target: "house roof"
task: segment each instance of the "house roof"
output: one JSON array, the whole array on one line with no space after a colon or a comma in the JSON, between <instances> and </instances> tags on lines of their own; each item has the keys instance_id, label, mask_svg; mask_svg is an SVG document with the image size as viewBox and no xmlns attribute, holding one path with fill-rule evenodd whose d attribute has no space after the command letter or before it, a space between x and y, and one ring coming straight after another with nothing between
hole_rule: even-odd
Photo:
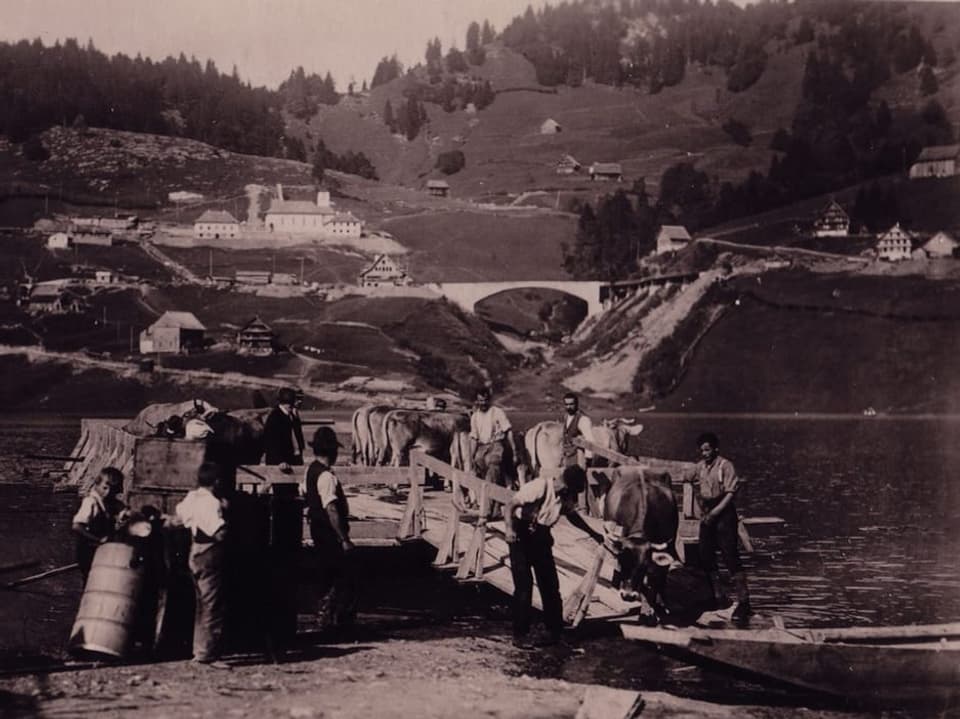
<instances>
[{"instance_id":1,"label":"house roof","mask_svg":"<svg viewBox=\"0 0 960 719\"><path fill-rule=\"evenodd\" d=\"M940 231L934 235L925 243L925 247L937 242L944 242L955 247L958 246L958 242L948 232Z\"/></svg>"},{"instance_id":2,"label":"house roof","mask_svg":"<svg viewBox=\"0 0 960 719\"><path fill-rule=\"evenodd\" d=\"M561 156L560 160L558 162L559 165L566 165L581 166L581 163L574 158L571 154L566 154Z\"/></svg>"},{"instance_id":3,"label":"house roof","mask_svg":"<svg viewBox=\"0 0 960 719\"><path fill-rule=\"evenodd\" d=\"M596 162L591 167L591 172L598 174L622 174L622 168L620 163L610 162Z\"/></svg>"},{"instance_id":4,"label":"house roof","mask_svg":"<svg viewBox=\"0 0 960 719\"><path fill-rule=\"evenodd\" d=\"M371 263L359 273L361 277L365 276L376 269L381 260L385 259L389 259L389 255L381 253L377 255ZM406 271L397 264L397 272L401 275L405 275Z\"/></svg>"},{"instance_id":5,"label":"house roof","mask_svg":"<svg viewBox=\"0 0 960 719\"><path fill-rule=\"evenodd\" d=\"M183 329L205 331L206 329L193 313L182 311L167 311L155 322L150 327L170 327Z\"/></svg>"},{"instance_id":6,"label":"house roof","mask_svg":"<svg viewBox=\"0 0 960 719\"><path fill-rule=\"evenodd\" d=\"M442 180L427 180L427 189L449 189L450 187L446 181Z\"/></svg>"},{"instance_id":7,"label":"house roof","mask_svg":"<svg viewBox=\"0 0 960 719\"><path fill-rule=\"evenodd\" d=\"M954 144L950 145L941 145L924 147L917 159L916 162L945 160L950 159L956 159L960 154L960 144Z\"/></svg>"},{"instance_id":8,"label":"house roof","mask_svg":"<svg viewBox=\"0 0 960 719\"><path fill-rule=\"evenodd\" d=\"M59 285L38 284L33 289L29 297L30 301L43 302L58 300L62 295L66 293L66 287Z\"/></svg>"},{"instance_id":9,"label":"house roof","mask_svg":"<svg viewBox=\"0 0 960 719\"><path fill-rule=\"evenodd\" d=\"M227 211L221 210L206 210L202 215L195 220L194 224L205 223L225 223L238 224L238 220L233 215Z\"/></svg>"},{"instance_id":10,"label":"house roof","mask_svg":"<svg viewBox=\"0 0 960 719\"><path fill-rule=\"evenodd\" d=\"M267 214L321 215L328 215L336 213L331 207L325 206L319 206L310 201L302 200L284 200L272 199Z\"/></svg>"},{"instance_id":11,"label":"house roof","mask_svg":"<svg viewBox=\"0 0 960 719\"><path fill-rule=\"evenodd\" d=\"M848 216L846 212L840 204L835 200L830 200L830 202L821 210L820 215L822 217L832 212L839 212L846 216Z\"/></svg>"},{"instance_id":12,"label":"house roof","mask_svg":"<svg viewBox=\"0 0 960 719\"><path fill-rule=\"evenodd\" d=\"M259 331L264 332L272 332L272 330L258 315L248 322L241 328L241 332Z\"/></svg>"},{"instance_id":13,"label":"house roof","mask_svg":"<svg viewBox=\"0 0 960 719\"><path fill-rule=\"evenodd\" d=\"M339 212L334 215L332 222L352 222L356 223L361 222L359 219L350 212Z\"/></svg>"},{"instance_id":14,"label":"house roof","mask_svg":"<svg viewBox=\"0 0 960 719\"><path fill-rule=\"evenodd\" d=\"M662 225L657 238L663 237L675 241L691 241L691 237L684 226L668 225Z\"/></svg>"}]
</instances>

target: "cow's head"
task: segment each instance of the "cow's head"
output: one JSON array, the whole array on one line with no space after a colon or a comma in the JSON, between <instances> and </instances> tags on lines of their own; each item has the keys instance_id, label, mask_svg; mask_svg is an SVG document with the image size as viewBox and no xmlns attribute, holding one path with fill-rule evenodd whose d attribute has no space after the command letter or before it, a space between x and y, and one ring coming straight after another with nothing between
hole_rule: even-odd
<instances>
[{"instance_id":1,"label":"cow's head","mask_svg":"<svg viewBox=\"0 0 960 719\"><path fill-rule=\"evenodd\" d=\"M666 576L666 572L679 561L672 552L669 544L652 543L643 534L623 535L621 527L606 521L604 525L605 543L617 556L617 568L615 574L622 599L629 601L639 601L640 594L644 594L652 605L657 605L656 596Z\"/></svg>"},{"instance_id":2,"label":"cow's head","mask_svg":"<svg viewBox=\"0 0 960 719\"><path fill-rule=\"evenodd\" d=\"M631 436L637 436L643 431L644 426L633 419L619 418L613 419L603 419L603 426L609 436L609 448L621 453L626 454L628 439Z\"/></svg>"}]
</instances>

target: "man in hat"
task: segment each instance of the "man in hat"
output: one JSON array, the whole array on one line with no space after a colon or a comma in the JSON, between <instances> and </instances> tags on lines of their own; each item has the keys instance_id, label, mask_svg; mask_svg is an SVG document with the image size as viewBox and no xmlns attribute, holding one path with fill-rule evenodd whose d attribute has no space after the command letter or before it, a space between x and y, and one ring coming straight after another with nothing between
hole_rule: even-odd
<instances>
[{"instance_id":1,"label":"man in hat","mask_svg":"<svg viewBox=\"0 0 960 719\"><path fill-rule=\"evenodd\" d=\"M342 487L333 469L341 445L331 427L320 426L310 442L316 459L306 468L301 490L306 499L311 537L320 562L320 605L318 616L322 631L333 632L350 627L355 617L358 598L355 568L349 557L354 547L349 537L348 504Z\"/></svg>"},{"instance_id":2,"label":"man in hat","mask_svg":"<svg viewBox=\"0 0 960 719\"><path fill-rule=\"evenodd\" d=\"M294 389L285 387L279 390L277 404L267 417L264 430L265 465L278 465L285 471L289 471L291 466L303 466L303 451L305 443L300 418L296 410L297 395Z\"/></svg>"}]
</instances>

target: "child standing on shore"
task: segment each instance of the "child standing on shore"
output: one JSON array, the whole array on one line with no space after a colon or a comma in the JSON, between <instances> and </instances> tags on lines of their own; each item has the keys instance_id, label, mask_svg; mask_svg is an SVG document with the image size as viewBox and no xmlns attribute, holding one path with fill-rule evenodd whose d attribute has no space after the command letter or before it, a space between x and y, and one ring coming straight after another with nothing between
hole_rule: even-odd
<instances>
[{"instance_id":1,"label":"child standing on shore","mask_svg":"<svg viewBox=\"0 0 960 719\"><path fill-rule=\"evenodd\" d=\"M123 473L113 467L106 467L100 473L97 479L84 498L72 521L72 530L77 536L76 557L85 585L97 547L112 538L125 507L120 497L123 485Z\"/></svg>"},{"instance_id":2,"label":"child standing on shore","mask_svg":"<svg viewBox=\"0 0 960 719\"><path fill-rule=\"evenodd\" d=\"M223 513L223 502L213 493L220 477L220 467L212 462L204 462L198 469L197 488L190 491L175 509L177 520L191 532L192 541L188 561L194 582L196 597L196 607L193 634L193 660L198 663L222 666L219 661L225 616L224 575L226 524Z\"/></svg>"}]
</instances>

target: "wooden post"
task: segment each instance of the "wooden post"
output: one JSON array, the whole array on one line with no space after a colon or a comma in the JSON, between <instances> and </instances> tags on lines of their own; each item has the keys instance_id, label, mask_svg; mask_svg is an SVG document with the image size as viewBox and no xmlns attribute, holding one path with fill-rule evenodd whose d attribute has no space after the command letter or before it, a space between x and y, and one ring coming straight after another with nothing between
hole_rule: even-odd
<instances>
[{"instance_id":1,"label":"wooden post","mask_svg":"<svg viewBox=\"0 0 960 719\"><path fill-rule=\"evenodd\" d=\"M459 528L461 513L457 502L452 500L443 537L440 541L436 557L433 562L434 566L439 567L457 562L460 556L459 547Z\"/></svg>"},{"instance_id":2,"label":"wooden post","mask_svg":"<svg viewBox=\"0 0 960 719\"><path fill-rule=\"evenodd\" d=\"M461 559L456 576L457 580L467 580L473 578L480 580L483 576L483 563L485 543L486 526L488 513L487 509L488 501L487 482L484 482L481 487L479 500L480 504L480 513L468 548Z\"/></svg>"},{"instance_id":3,"label":"wooden post","mask_svg":"<svg viewBox=\"0 0 960 719\"><path fill-rule=\"evenodd\" d=\"M410 484L407 502L398 532L397 538L402 541L406 540L419 539L424 529L425 512L422 501L419 479L424 470L422 466L412 460L409 470Z\"/></svg>"}]
</instances>

